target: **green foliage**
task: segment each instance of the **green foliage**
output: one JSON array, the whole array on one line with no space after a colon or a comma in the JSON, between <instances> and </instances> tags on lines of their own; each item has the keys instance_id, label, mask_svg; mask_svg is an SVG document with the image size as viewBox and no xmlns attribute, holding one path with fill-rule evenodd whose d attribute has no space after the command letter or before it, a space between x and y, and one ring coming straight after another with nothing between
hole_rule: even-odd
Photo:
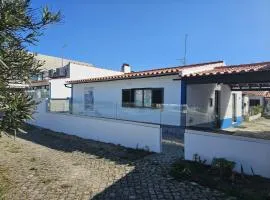
<instances>
[{"instance_id":1,"label":"green foliage","mask_svg":"<svg viewBox=\"0 0 270 200\"><path fill-rule=\"evenodd\" d=\"M265 200L270 199L270 180L259 176L254 176L245 175L245 177L240 173L230 171L233 169L234 163L226 160L222 158L218 158L213 163L214 167L205 165L199 162L183 160L179 160L173 164L172 169L171 167L170 175L181 182L186 181L190 181L198 183L201 185L205 186L222 191L229 196L234 196L238 199L253 200ZM225 172L224 168L228 170L234 177L220 177L220 168L222 168ZM226 199L226 197L223 198Z\"/></svg>"},{"instance_id":2,"label":"green foliage","mask_svg":"<svg viewBox=\"0 0 270 200\"><path fill-rule=\"evenodd\" d=\"M256 115L263 112L263 107L259 105L255 106L250 107L250 115L253 116L251 115Z\"/></svg>"},{"instance_id":3,"label":"green foliage","mask_svg":"<svg viewBox=\"0 0 270 200\"><path fill-rule=\"evenodd\" d=\"M212 167L218 169L219 171L220 176L221 178L225 177L226 178L232 176L234 167L235 167L235 162L226 160L225 158L214 158L212 161Z\"/></svg>"},{"instance_id":4,"label":"green foliage","mask_svg":"<svg viewBox=\"0 0 270 200\"><path fill-rule=\"evenodd\" d=\"M3 189L0 184L0 200L4 199L3 198L4 192L3 193Z\"/></svg>"},{"instance_id":5,"label":"green foliage","mask_svg":"<svg viewBox=\"0 0 270 200\"><path fill-rule=\"evenodd\" d=\"M2 120L0 124L0 130L2 130L8 133L10 133L14 131L15 130L20 130L21 126L24 122L25 120L30 119L36 104L34 100L31 99L28 95L23 92L17 92L15 93L9 93L4 96L5 97L0 97L0 100L1 112L5 113L5 115Z\"/></svg>"},{"instance_id":6,"label":"green foliage","mask_svg":"<svg viewBox=\"0 0 270 200\"><path fill-rule=\"evenodd\" d=\"M1 182L0 183L0 200L4 200L5 189Z\"/></svg>"},{"instance_id":7,"label":"green foliage","mask_svg":"<svg viewBox=\"0 0 270 200\"><path fill-rule=\"evenodd\" d=\"M181 178L179 177L181 177L188 180L192 180L195 174L196 175L198 173L203 173L206 166L198 162L192 161L188 161L184 162L180 161L174 164L170 173L173 177Z\"/></svg>"},{"instance_id":8,"label":"green foliage","mask_svg":"<svg viewBox=\"0 0 270 200\"><path fill-rule=\"evenodd\" d=\"M182 176L187 178L191 178L194 174L202 172L203 173L205 166L206 168L205 162L206 164L206 160L202 160L200 156L198 154L194 154L193 157L193 161L185 162L179 162L175 164L174 165L173 170L170 172L174 174L174 176Z\"/></svg>"},{"instance_id":9,"label":"green foliage","mask_svg":"<svg viewBox=\"0 0 270 200\"><path fill-rule=\"evenodd\" d=\"M198 154L194 154L193 156L193 160L196 162L197 162L201 164L205 164L207 160L204 159L203 161L200 156Z\"/></svg>"},{"instance_id":10,"label":"green foliage","mask_svg":"<svg viewBox=\"0 0 270 200\"><path fill-rule=\"evenodd\" d=\"M48 7L43 8L42 10L38 9L34 9L30 7L30 0L2 0L0 3L0 112L4 114L3 120L0 121L0 131L10 132L11 131L18 130L24 121L25 120L30 118L33 111L34 103L22 90L15 89L12 85L15 84L29 84L32 76L38 73L43 63L35 59L34 55L28 52L27 47L38 42L38 38L42 35L44 30L48 25L59 21L61 17L59 12L55 13L49 11Z\"/></svg>"},{"instance_id":11,"label":"green foliage","mask_svg":"<svg viewBox=\"0 0 270 200\"><path fill-rule=\"evenodd\" d=\"M4 197L6 193L7 192L10 185L11 185L10 182L9 178L8 169L4 168L3 169L0 165L0 200L3 200L7 198Z\"/></svg>"}]
</instances>

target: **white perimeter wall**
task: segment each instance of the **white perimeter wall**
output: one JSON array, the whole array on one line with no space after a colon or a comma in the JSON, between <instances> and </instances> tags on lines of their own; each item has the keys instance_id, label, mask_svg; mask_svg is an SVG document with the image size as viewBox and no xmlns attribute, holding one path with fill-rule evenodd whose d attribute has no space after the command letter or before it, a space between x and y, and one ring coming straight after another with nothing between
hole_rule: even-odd
<instances>
[{"instance_id":1,"label":"white perimeter wall","mask_svg":"<svg viewBox=\"0 0 270 200\"><path fill-rule=\"evenodd\" d=\"M220 90L220 119L223 120L227 120L221 123L227 126L230 121L228 119L232 119L232 94L237 94L237 108L236 113L238 118L241 118L242 114L242 92L232 92L229 86L223 84L219 85L215 84L192 84L187 86L187 103L188 107L187 120L187 124L195 126L201 124L207 123L213 121L215 118L215 90ZM213 102L212 106L210 106L210 98L212 98Z\"/></svg>"},{"instance_id":2,"label":"white perimeter wall","mask_svg":"<svg viewBox=\"0 0 270 200\"><path fill-rule=\"evenodd\" d=\"M91 113L87 113L90 115L101 116L114 117L131 120L144 122L159 123L173 125L180 125L180 107L179 107L181 95L181 81L176 81L172 79L179 77L177 76L165 76L161 77L145 78L102 82L98 82L79 84L73 84L73 113L84 113L84 92L85 88L93 88L94 94L94 104L95 110ZM133 88L164 88L164 104L170 104L163 109L143 108L130 108L122 107L122 89L131 89Z\"/></svg>"},{"instance_id":3,"label":"white perimeter wall","mask_svg":"<svg viewBox=\"0 0 270 200\"><path fill-rule=\"evenodd\" d=\"M241 173L241 165L243 166L244 172L248 174L252 174L251 166L255 174L270 178L270 141L259 139L249 138L237 136L226 135L204 132L197 131L191 130L186 130L185 137L185 160L192 160L194 154L198 154L202 159L206 159L208 164L211 164L212 158L225 158L228 160L234 161L237 164L235 170Z\"/></svg>"},{"instance_id":4,"label":"white perimeter wall","mask_svg":"<svg viewBox=\"0 0 270 200\"><path fill-rule=\"evenodd\" d=\"M34 125L49 129L55 131L78 136L83 138L115 144L119 144L126 147L135 148L139 148L148 150L155 152L161 152L161 130L159 125L155 125L140 123L130 122L119 120L114 120L97 118L76 116L67 114L54 113L46 112L46 102L44 101L37 106L37 113L34 114L34 120L29 121L28 123Z\"/></svg>"}]
</instances>

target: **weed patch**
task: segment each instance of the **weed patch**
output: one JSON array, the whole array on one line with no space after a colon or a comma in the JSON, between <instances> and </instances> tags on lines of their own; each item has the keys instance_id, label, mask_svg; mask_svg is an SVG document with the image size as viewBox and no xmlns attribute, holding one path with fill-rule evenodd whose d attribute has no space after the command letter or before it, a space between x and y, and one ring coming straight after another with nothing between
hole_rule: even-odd
<instances>
[{"instance_id":1,"label":"weed patch","mask_svg":"<svg viewBox=\"0 0 270 200\"><path fill-rule=\"evenodd\" d=\"M217 189L221 191L230 196L234 196L240 199L251 200L270 200L270 180L256 175L252 176L243 174L243 173L229 172L233 164L223 159L217 159L212 166L209 166L199 162L193 161L180 160L175 163L171 169L170 173L176 180L183 181L187 181L196 182L202 185L213 189Z\"/></svg>"}]
</instances>

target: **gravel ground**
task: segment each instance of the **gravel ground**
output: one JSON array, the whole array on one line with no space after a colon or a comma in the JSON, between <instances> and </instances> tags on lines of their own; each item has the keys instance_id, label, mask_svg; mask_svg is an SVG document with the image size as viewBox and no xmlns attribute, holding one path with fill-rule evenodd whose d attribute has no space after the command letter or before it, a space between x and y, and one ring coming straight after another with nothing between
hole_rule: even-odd
<instances>
[{"instance_id":1,"label":"gravel ground","mask_svg":"<svg viewBox=\"0 0 270 200\"><path fill-rule=\"evenodd\" d=\"M225 199L224 195L217 191L210 190L195 183L183 182L178 182L168 175L171 163L180 158L183 154L183 149L175 143L168 141L164 143L164 153L160 154L153 154L143 151L138 151L110 144L81 139L77 137L54 132L44 129L30 127L28 134L21 135L15 140L4 135L0 140L0 184L5 187L4 194L4 199L21 199L40 199L45 200L64 199L68 200L81 199L185 199L214 199Z\"/></svg>"}]
</instances>

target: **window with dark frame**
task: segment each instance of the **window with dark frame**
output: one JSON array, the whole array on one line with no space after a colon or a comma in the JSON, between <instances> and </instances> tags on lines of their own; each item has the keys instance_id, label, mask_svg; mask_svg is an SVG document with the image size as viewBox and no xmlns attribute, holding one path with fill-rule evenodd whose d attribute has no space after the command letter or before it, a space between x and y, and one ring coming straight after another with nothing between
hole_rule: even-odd
<instances>
[{"instance_id":1,"label":"window with dark frame","mask_svg":"<svg viewBox=\"0 0 270 200\"><path fill-rule=\"evenodd\" d=\"M258 99L250 99L249 102L249 106L256 106L260 105L260 100Z\"/></svg>"},{"instance_id":2,"label":"window with dark frame","mask_svg":"<svg viewBox=\"0 0 270 200\"><path fill-rule=\"evenodd\" d=\"M161 106L164 102L164 88L136 88L132 89L123 89L122 92L122 107L132 107L151 108L160 108Z\"/></svg>"}]
</instances>

